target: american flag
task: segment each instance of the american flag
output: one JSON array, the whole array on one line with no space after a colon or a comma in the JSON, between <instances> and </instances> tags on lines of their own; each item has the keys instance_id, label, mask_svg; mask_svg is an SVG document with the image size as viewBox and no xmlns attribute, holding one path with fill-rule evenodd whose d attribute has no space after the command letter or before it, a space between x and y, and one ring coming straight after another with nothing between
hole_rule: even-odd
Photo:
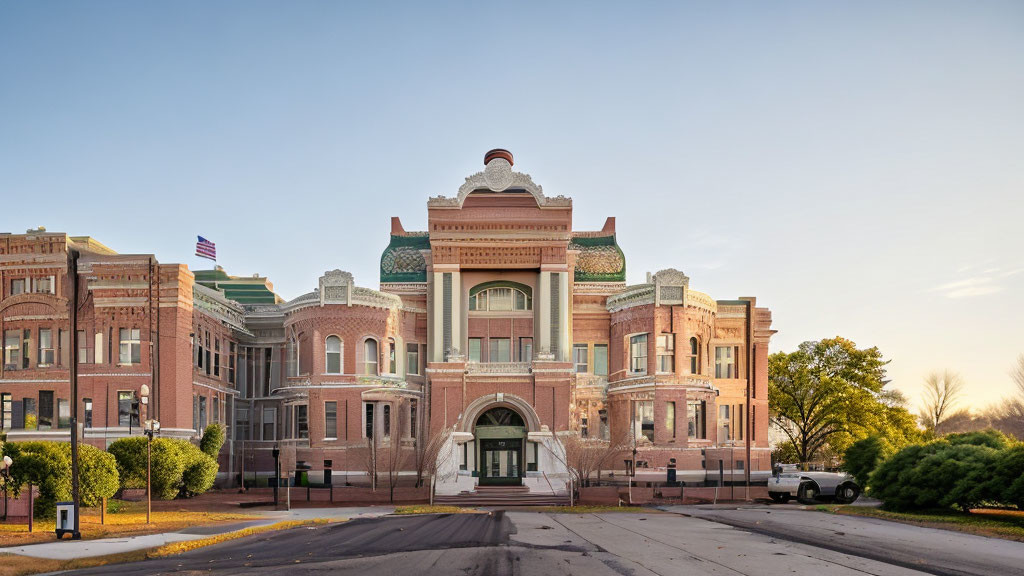
<instances>
[{"instance_id":1,"label":"american flag","mask_svg":"<svg viewBox=\"0 0 1024 576\"><path fill-rule=\"evenodd\" d=\"M206 239L201 236L198 236L198 240L196 246L196 251L195 255L201 257L210 259L216 261L216 251L215 244Z\"/></svg>"}]
</instances>

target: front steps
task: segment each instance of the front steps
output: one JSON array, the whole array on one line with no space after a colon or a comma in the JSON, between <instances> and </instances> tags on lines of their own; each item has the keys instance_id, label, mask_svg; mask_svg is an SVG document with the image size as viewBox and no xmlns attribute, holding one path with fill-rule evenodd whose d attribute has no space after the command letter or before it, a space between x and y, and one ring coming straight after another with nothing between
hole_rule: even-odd
<instances>
[{"instance_id":1,"label":"front steps","mask_svg":"<svg viewBox=\"0 0 1024 576\"><path fill-rule=\"evenodd\" d=\"M472 491L464 491L454 495L436 495L433 501L437 504L446 504L464 506L556 506L569 505L569 498L567 494L544 493L531 493L527 486L478 486Z\"/></svg>"}]
</instances>

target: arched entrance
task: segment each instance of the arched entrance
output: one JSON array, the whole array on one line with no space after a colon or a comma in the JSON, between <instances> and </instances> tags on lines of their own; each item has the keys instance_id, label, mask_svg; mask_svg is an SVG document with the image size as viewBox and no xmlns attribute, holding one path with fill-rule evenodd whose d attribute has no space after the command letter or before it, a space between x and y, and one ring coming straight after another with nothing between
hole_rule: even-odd
<instances>
[{"instance_id":1,"label":"arched entrance","mask_svg":"<svg viewBox=\"0 0 1024 576\"><path fill-rule=\"evenodd\" d=\"M527 431L525 423L521 415L511 408L500 406L488 410L480 415L475 424L474 434L479 444L479 459L477 467L480 485L521 485L524 472L524 441Z\"/></svg>"}]
</instances>

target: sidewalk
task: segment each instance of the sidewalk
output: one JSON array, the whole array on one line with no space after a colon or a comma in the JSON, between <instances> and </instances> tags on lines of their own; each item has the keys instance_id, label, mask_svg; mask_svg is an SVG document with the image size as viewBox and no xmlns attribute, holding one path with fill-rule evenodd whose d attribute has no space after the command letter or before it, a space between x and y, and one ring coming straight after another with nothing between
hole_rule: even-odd
<instances>
[{"instance_id":1,"label":"sidewalk","mask_svg":"<svg viewBox=\"0 0 1024 576\"><path fill-rule=\"evenodd\" d=\"M217 535L235 532L249 528L270 525L282 521L324 519L335 521L344 521L356 518L377 517L393 512L394 507L369 507L337 508L305 508L288 511L267 511L259 514L262 518L250 521L219 525L200 525L172 532L131 537L93 540L65 540L21 546L0 548L0 553L8 553L31 557L60 560L110 555L157 547L172 543L206 538Z\"/></svg>"}]
</instances>

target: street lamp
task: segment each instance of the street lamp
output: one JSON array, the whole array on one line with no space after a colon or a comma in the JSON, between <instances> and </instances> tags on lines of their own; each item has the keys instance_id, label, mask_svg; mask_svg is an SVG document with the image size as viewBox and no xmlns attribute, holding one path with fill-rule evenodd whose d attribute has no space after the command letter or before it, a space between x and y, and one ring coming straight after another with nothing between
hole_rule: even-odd
<instances>
[{"instance_id":1,"label":"street lamp","mask_svg":"<svg viewBox=\"0 0 1024 576\"><path fill-rule=\"evenodd\" d=\"M151 464L153 435L159 431L160 427L159 421L152 419L146 419L144 425L144 432L148 438L147 445L147 487L146 491L147 497L147 524L151 524ZM142 405L148 408L148 403L150 391L147 385L143 384L140 389L140 396Z\"/></svg>"},{"instance_id":2,"label":"street lamp","mask_svg":"<svg viewBox=\"0 0 1024 576\"><path fill-rule=\"evenodd\" d=\"M10 479L10 468L13 462L9 456L5 455L0 462L0 476L2 476L4 481L4 521L7 521L8 509L8 486Z\"/></svg>"}]
</instances>

